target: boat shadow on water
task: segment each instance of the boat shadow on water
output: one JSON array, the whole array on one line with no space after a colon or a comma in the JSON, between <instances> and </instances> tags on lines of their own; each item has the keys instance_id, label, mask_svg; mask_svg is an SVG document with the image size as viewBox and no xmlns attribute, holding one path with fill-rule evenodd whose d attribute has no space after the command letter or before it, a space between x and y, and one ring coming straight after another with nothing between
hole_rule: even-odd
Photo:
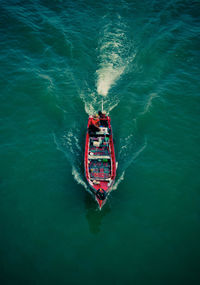
<instances>
[{"instance_id":1,"label":"boat shadow on water","mask_svg":"<svg viewBox=\"0 0 200 285\"><path fill-rule=\"evenodd\" d=\"M103 219L111 210L109 203L108 204L107 202L102 211L99 211L98 207L97 206L95 202L94 204L94 199L89 193L85 193L85 197L84 201L86 210L86 218L88 222L90 231L93 234L97 234L101 231L101 227Z\"/></svg>"}]
</instances>

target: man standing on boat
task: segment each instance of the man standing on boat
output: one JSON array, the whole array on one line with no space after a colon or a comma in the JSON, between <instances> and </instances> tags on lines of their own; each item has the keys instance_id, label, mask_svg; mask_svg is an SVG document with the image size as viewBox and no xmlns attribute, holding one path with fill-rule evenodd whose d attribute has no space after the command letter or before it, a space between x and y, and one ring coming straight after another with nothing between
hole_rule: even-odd
<instances>
[{"instance_id":1,"label":"man standing on boat","mask_svg":"<svg viewBox=\"0 0 200 285\"><path fill-rule=\"evenodd\" d=\"M107 129L108 125L106 113L105 111L100 111L98 112L100 119L100 124L102 127L106 127Z\"/></svg>"},{"instance_id":2,"label":"man standing on boat","mask_svg":"<svg viewBox=\"0 0 200 285\"><path fill-rule=\"evenodd\" d=\"M105 119L106 117L106 112L104 111L99 111L98 114L100 118L101 119Z\"/></svg>"},{"instance_id":3,"label":"man standing on boat","mask_svg":"<svg viewBox=\"0 0 200 285\"><path fill-rule=\"evenodd\" d=\"M95 114L92 119L91 122L90 126L89 127L89 132L92 133L90 134L95 133L100 130L99 128L100 124L100 120L98 114Z\"/></svg>"}]
</instances>

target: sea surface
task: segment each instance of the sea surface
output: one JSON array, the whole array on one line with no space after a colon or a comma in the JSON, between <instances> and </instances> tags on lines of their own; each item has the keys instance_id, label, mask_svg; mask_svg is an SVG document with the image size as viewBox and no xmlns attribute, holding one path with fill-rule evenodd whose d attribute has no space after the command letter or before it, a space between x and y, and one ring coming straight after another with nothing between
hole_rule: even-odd
<instances>
[{"instance_id":1,"label":"sea surface","mask_svg":"<svg viewBox=\"0 0 200 285\"><path fill-rule=\"evenodd\" d=\"M59 0L14 0L0 0L0 237L0 285L83 284L167 285L200 284L200 73L200 2L190 0L100 0ZM107 113L111 116L118 166L116 182L106 204L101 211L90 193L84 174L84 145L88 116L101 109L102 100Z\"/></svg>"}]
</instances>

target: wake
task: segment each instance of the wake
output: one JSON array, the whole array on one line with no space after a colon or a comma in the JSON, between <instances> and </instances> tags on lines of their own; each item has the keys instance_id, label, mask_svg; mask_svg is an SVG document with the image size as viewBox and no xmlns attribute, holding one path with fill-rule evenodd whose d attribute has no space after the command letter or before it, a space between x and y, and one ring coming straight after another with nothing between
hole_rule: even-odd
<instances>
[{"instance_id":1,"label":"wake","mask_svg":"<svg viewBox=\"0 0 200 285\"><path fill-rule=\"evenodd\" d=\"M125 69L125 66L121 66L121 67L115 69L112 63L104 63L106 64L101 64L101 69L97 70L98 78L97 86L97 90L98 94L105 96L107 96L108 92L111 87L120 77L123 73Z\"/></svg>"},{"instance_id":2,"label":"wake","mask_svg":"<svg viewBox=\"0 0 200 285\"><path fill-rule=\"evenodd\" d=\"M117 14L117 18L112 22L104 16L104 21L108 22L104 26L101 32L101 36L99 42L99 49L98 47L99 55L99 67L96 72L97 76L97 80L96 85L98 94L106 97L111 87L118 81L121 76L125 71L129 63L130 56L128 53L129 43L126 36L126 30L127 28L125 24L121 19L121 17Z\"/></svg>"},{"instance_id":3,"label":"wake","mask_svg":"<svg viewBox=\"0 0 200 285\"><path fill-rule=\"evenodd\" d=\"M79 137L80 139L80 135L77 134L77 128L76 131L71 128L70 130L66 131L63 132L65 133L61 135L53 133L54 142L56 146L59 151L63 152L67 159L70 163L72 167L72 174L76 182L81 185L90 193L89 188L86 183L84 177L81 170L83 167L80 159L83 155L82 154L82 148L80 147L81 143Z\"/></svg>"},{"instance_id":4,"label":"wake","mask_svg":"<svg viewBox=\"0 0 200 285\"><path fill-rule=\"evenodd\" d=\"M84 82L84 88L81 89L80 96L85 106L85 110L88 115L92 115L101 109L101 103L103 99L104 105L104 109L108 114L118 105L121 100L121 95L118 93L110 92L113 87L116 86L119 81L128 71L129 66L135 58L134 43L127 38L128 28L124 20L119 14L115 14L117 15L112 15L112 19L108 14L101 19L102 27L99 32L99 37L97 51L97 66L94 80L95 86L90 86L86 79Z\"/></svg>"},{"instance_id":5,"label":"wake","mask_svg":"<svg viewBox=\"0 0 200 285\"><path fill-rule=\"evenodd\" d=\"M103 23L102 28L99 34L99 39L97 53L98 62L94 78L94 86L90 86L90 81L82 80L81 85L74 79L74 82L77 82L76 87L85 107L85 111L88 115L92 115L101 109L101 103L103 98L104 106L104 110L109 114L120 102L123 95L110 91L114 91L114 87L118 82L128 71L129 67L136 55L132 48L135 44L126 38L127 30L128 28L119 15L117 14L115 18L111 20L107 15L102 19ZM64 152L72 167L72 174L75 181L91 194L91 193L85 179L83 169L84 145L80 142L81 132L77 127L64 132L63 134L59 135L54 134L54 141L60 151ZM117 178L111 190L116 190L121 182L124 180L126 170L129 165L134 162L137 157L143 152L147 145L146 139L142 143L137 141L136 136L137 131L133 125L135 124L134 119L129 121L130 125L127 129L127 122L123 128L124 122L121 123L121 130L119 144L120 149L118 153L119 166ZM147 103L145 113L150 107L153 96Z\"/></svg>"}]
</instances>

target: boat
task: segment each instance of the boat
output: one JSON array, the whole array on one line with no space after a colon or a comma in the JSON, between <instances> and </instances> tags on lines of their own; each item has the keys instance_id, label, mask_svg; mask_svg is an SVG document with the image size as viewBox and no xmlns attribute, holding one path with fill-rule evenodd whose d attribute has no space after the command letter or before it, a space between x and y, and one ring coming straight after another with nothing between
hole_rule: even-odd
<instances>
[{"instance_id":1,"label":"boat","mask_svg":"<svg viewBox=\"0 0 200 285\"><path fill-rule=\"evenodd\" d=\"M101 209L106 202L108 196L112 189L116 176L116 169L117 163L116 163L114 146L113 139L113 135L111 125L111 120L108 115L104 115L104 118L100 118L100 125L98 131L94 132L91 132L90 128L93 116L89 116L88 120L86 137L85 148L85 155L84 159L85 175L91 191L94 195L100 209Z\"/></svg>"}]
</instances>

